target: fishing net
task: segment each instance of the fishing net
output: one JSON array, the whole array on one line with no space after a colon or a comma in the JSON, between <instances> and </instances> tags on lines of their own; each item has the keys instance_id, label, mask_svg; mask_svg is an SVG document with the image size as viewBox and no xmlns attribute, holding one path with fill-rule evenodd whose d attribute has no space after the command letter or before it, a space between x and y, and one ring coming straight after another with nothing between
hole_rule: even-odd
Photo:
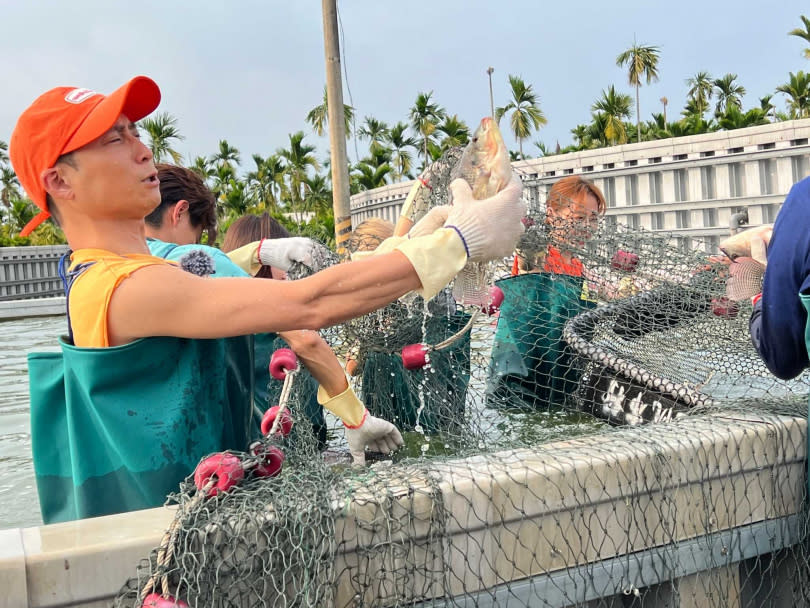
<instances>
[{"instance_id":1,"label":"fishing net","mask_svg":"<svg viewBox=\"0 0 810 608\"><path fill-rule=\"evenodd\" d=\"M533 204L515 258L492 266L490 278L505 295L499 311L459 303L447 289L429 302L412 296L322 333L339 356L354 359L352 385L373 414L389 419L402 430L406 446L394 455L369 454L367 466L351 466L339 422L327 414L328 433L325 450L305 420L313 389L304 371L270 383L274 400L293 413L293 432L284 437L271 433L243 452L234 452L236 485L211 497L190 478L170 500L177 510L172 529L117 596L115 606L137 606L171 596L194 606L237 607L268 606L573 606L594 607L805 606L810 595L806 529L806 422L808 377L779 381L761 364L747 334L750 305L725 296L729 266L699 250L675 247L669 235L617 226L561 222ZM287 458L274 477L255 473L277 449ZM323 250L319 265L338 263L335 255ZM296 278L318 269L298 267L290 272Z\"/></svg>"}]
</instances>

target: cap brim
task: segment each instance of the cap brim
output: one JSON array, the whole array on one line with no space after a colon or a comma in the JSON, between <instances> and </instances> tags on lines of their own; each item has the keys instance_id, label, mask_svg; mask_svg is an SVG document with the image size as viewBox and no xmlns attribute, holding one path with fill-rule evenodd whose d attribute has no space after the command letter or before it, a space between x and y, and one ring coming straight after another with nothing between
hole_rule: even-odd
<instances>
[{"instance_id":1,"label":"cap brim","mask_svg":"<svg viewBox=\"0 0 810 608\"><path fill-rule=\"evenodd\" d=\"M63 148L62 154L67 154L90 143L112 128L121 113L134 123L153 112L159 104L161 97L160 91L156 83L150 78L143 76L137 76L103 99L91 112Z\"/></svg>"}]
</instances>

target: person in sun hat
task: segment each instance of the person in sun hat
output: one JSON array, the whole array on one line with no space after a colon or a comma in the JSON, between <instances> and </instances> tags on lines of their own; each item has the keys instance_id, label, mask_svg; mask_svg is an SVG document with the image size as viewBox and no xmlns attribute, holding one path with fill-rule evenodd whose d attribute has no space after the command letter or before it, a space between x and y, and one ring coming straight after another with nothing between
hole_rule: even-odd
<instances>
[{"instance_id":1,"label":"person in sun hat","mask_svg":"<svg viewBox=\"0 0 810 608\"><path fill-rule=\"evenodd\" d=\"M243 449L252 381L237 377L250 365L222 364L230 352L221 338L295 329L317 329L371 311L413 290L430 298L468 262L498 259L511 251L523 229L520 180L490 199L475 202L468 187L454 183L454 206L443 225L418 238L398 237L384 242L372 258L329 268L299 281L259 281L236 278L212 280L185 272L174 263L150 255L144 235L144 219L160 202L159 181L150 150L140 140L134 123L152 112L160 102L160 89L151 79L139 75L109 95L78 87L59 87L42 94L20 115L11 138L9 156L21 184L41 211L26 228L27 233L50 214L60 223L72 251L65 274L70 335L61 341L61 363L43 354L29 355L32 396L32 443L43 517L49 522L158 506L205 454L228 448ZM339 411L355 446L387 445L394 426L370 415L356 400L345 404L345 394L325 394L325 406ZM306 262L311 253L311 241L277 239L261 241L249 257L251 263L287 269L293 261Z\"/></svg>"}]
</instances>

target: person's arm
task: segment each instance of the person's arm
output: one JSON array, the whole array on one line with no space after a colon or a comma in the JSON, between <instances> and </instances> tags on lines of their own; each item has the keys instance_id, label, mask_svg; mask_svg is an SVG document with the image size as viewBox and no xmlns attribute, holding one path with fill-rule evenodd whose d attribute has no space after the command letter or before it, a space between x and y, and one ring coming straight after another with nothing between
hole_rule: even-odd
<instances>
[{"instance_id":1,"label":"person's arm","mask_svg":"<svg viewBox=\"0 0 810 608\"><path fill-rule=\"evenodd\" d=\"M308 330L296 330L294 331L282 332L278 335L286 342L299 358L304 366L329 395L336 395L344 391L349 387L344 370L333 351L321 336L316 332Z\"/></svg>"},{"instance_id":2,"label":"person's arm","mask_svg":"<svg viewBox=\"0 0 810 608\"><path fill-rule=\"evenodd\" d=\"M767 252L768 263L764 278L761 301L755 309L751 321L752 338L761 357L770 371L779 378L788 379L796 377L808 366L808 356L805 340L805 330L807 315L798 294L810 292L810 179L805 179L792 188L777 218Z\"/></svg>"},{"instance_id":3,"label":"person's arm","mask_svg":"<svg viewBox=\"0 0 810 608\"><path fill-rule=\"evenodd\" d=\"M404 254L397 251L377 258L335 266L298 281L261 281L245 278L202 279L172 266L148 266L134 273L116 289L110 303L108 318L108 329L111 345L121 345L142 337L167 335L192 338L216 338L264 332L276 332L300 329L319 329L372 311L421 286L419 275Z\"/></svg>"},{"instance_id":4,"label":"person's arm","mask_svg":"<svg viewBox=\"0 0 810 608\"><path fill-rule=\"evenodd\" d=\"M365 448L384 453L389 453L401 447L403 440L399 431L394 425L383 419L372 416L351 388L340 364L333 352L326 343L315 331L282 332L280 336L289 344L304 365L319 383L318 396L319 403L338 417L344 425L346 439L355 464L365 463Z\"/></svg>"},{"instance_id":5,"label":"person's arm","mask_svg":"<svg viewBox=\"0 0 810 608\"><path fill-rule=\"evenodd\" d=\"M194 338L215 338L254 333L300 329L319 329L375 310L416 289L426 300L436 295L469 261L486 261L500 258L513 249L523 228L520 219L526 211L521 199L522 184L516 175L501 192L486 200L475 201L466 182L457 179L451 185L455 203L449 213L445 227L425 236L414 238L392 237L377 249L382 251L390 240L391 250L369 259L335 266L298 281L278 282L223 278L213 281L199 278L177 269L160 265L144 267L122 281L113 293L108 307L107 330L110 345L123 344L142 337L167 335ZM289 258L284 243L273 245L277 253Z\"/></svg>"}]
</instances>

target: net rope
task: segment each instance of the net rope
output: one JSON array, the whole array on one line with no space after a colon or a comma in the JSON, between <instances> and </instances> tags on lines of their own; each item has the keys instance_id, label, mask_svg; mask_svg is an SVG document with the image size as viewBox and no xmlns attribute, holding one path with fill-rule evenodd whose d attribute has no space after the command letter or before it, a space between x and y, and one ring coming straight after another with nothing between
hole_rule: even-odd
<instances>
[{"instance_id":1,"label":"net rope","mask_svg":"<svg viewBox=\"0 0 810 608\"><path fill-rule=\"evenodd\" d=\"M491 266L490 277L505 295L498 314L460 303L450 287L429 301L409 295L375 312L321 332L337 354L356 358L358 371L349 381L371 412L399 426L406 446L394 455L370 454L368 466L352 466L339 421L328 415L327 447L321 446L302 411L313 395L303 371L290 379L284 400L295 420L293 434L272 440L287 456L280 474L266 479L250 474L228 491L203 499L191 476L168 501L178 509L168 548L154 551L120 591L115 606L138 606L159 584L161 595L205 607L312 606L580 606L584 608L642 606L810 606L806 481L808 373L788 382L769 374L747 335L750 304L727 298L729 267L698 248L679 248L671 235L602 222L588 229L549 218L544 201L530 201L527 228L513 257ZM414 343L434 346L426 366L405 370L401 350ZM295 279L339 261L325 248L313 268L292 268ZM441 163L431 181L438 205L451 171ZM243 463L256 456L233 451ZM548 271L556 263L569 272Z\"/></svg>"}]
</instances>

